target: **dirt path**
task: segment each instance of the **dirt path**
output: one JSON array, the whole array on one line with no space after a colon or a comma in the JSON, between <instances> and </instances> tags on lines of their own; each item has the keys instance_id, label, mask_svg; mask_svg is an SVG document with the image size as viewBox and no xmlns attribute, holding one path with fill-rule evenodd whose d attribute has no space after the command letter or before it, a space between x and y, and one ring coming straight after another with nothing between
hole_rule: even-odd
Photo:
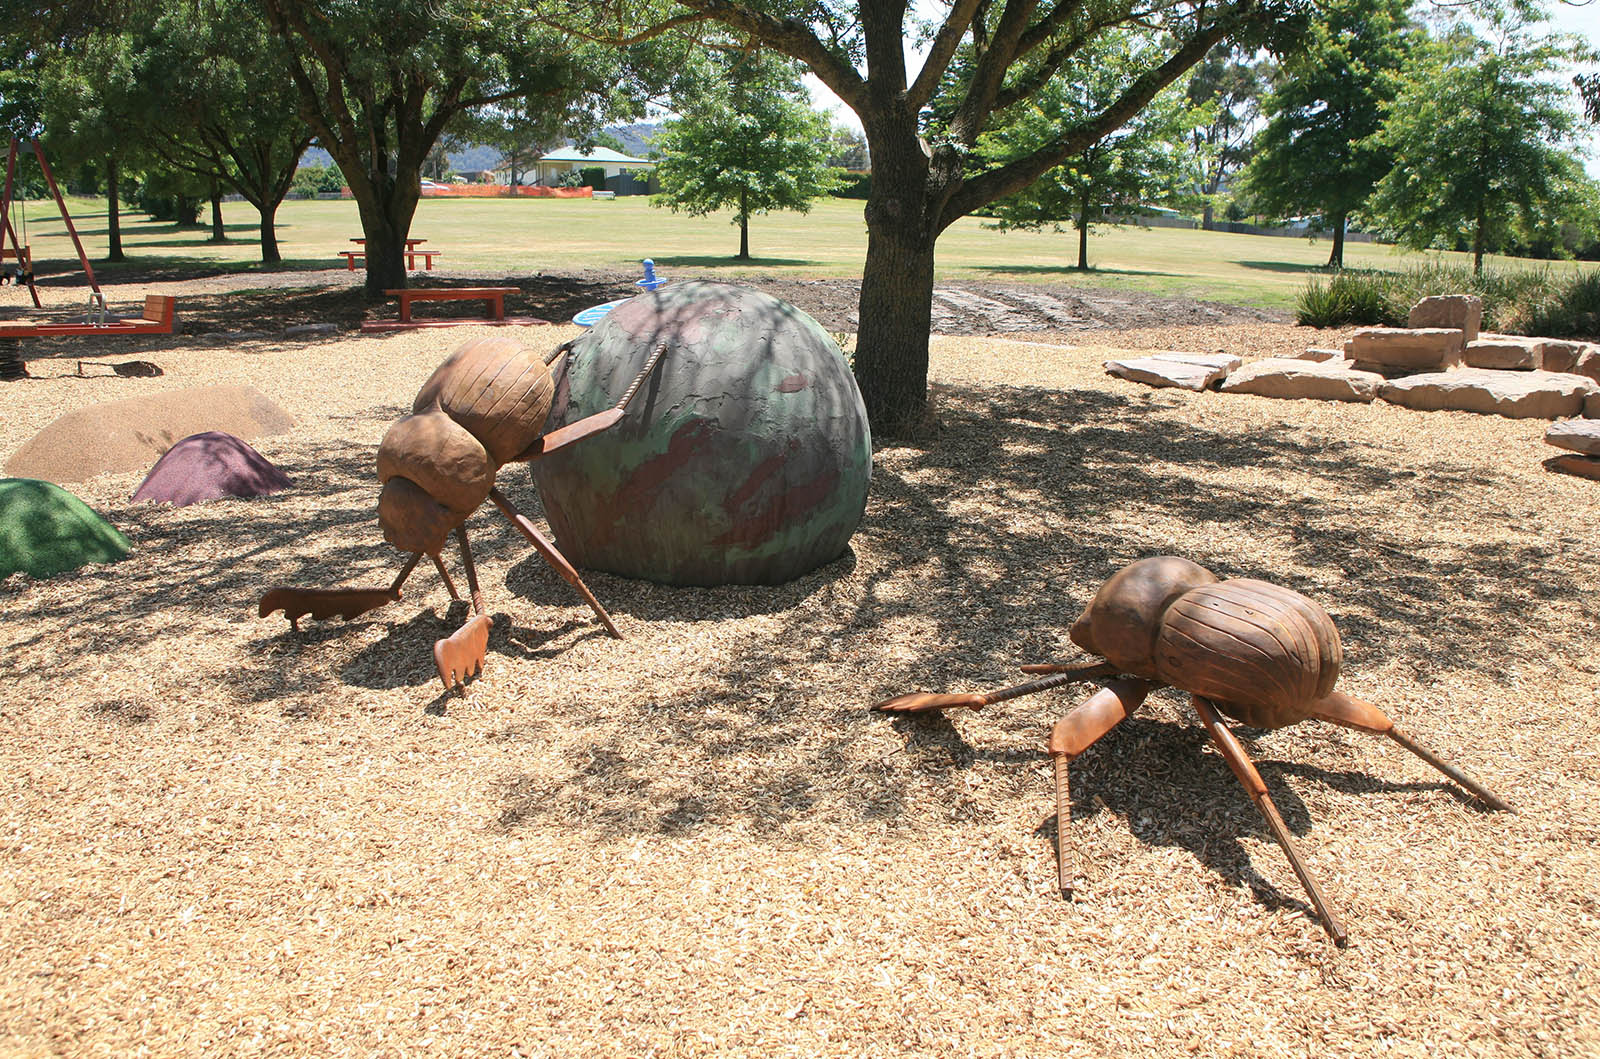
<instances>
[{"instance_id":1,"label":"dirt path","mask_svg":"<svg viewBox=\"0 0 1600 1059\"><path fill-rule=\"evenodd\" d=\"M1179 326L1287 323L1286 313L1126 291L1068 285L959 283L940 283L934 291L933 333L948 335L1055 334ZM339 270L213 274L202 270L152 269L119 273L116 290L171 294L181 298L187 334L247 330L271 331L312 319L354 329L367 315L383 315L388 304L369 305L361 295L362 273ZM450 271L415 275L413 283L432 285L498 285L519 287L523 294L508 300L508 312L562 321L590 305L636 293L635 274L599 271L508 276ZM832 332L856 331L859 282L842 279L814 279L756 275L739 280L800 306ZM76 307L80 278L52 276L41 289L48 305ZM25 291L0 289L0 315L13 316L26 307ZM673 279L725 277L674 275Z\"/></svg>"}]
</instances>

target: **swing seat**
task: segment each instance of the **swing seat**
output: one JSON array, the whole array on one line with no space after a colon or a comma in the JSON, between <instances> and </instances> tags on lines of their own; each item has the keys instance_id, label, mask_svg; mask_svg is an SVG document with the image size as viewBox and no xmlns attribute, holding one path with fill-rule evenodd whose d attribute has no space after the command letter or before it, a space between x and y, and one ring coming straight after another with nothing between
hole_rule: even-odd
<instances>
[{"instance_id":1,"label":"swing seat","mask_svg":"<svg viewBox=\"0 0 1600 1059\"><path fill-rule=\"evenodd\" d=\"M175 297L162 295L148 295L141 317L106 321L102 323L87 323L13 322L0 324L0 338L22 338L97 335L101 336L126 335L172 334L175 321Z\"/></svg>"}]
</instances>

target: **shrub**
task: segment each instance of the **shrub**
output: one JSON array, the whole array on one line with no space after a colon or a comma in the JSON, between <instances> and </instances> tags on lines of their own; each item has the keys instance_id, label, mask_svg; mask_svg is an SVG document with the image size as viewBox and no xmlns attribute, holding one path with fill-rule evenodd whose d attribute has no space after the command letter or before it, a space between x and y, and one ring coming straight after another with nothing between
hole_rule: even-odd
<instances>
[{"instance_id":1,"label":"shrub","mask_svg":"<svg viewBox=\"0 0 1600 1059\"><path fill-rule=\"evenodd\" d=\"M311 198L320 193L338 193L344 184L344 178L337 166L326 166L310 165L301 167L296 171L291 188L291 193Z\"/></svg>"},{"instance_id":2,"label":"shrub","mask_svg":"<svg viewBox=\"0 0 1600 1059\"><path fill-rule=\"evenodd\" d=\"M1600 335L1600 272L1571 270L1557 273L1548 266L1524 270L1488 270L1476 275L1468 268L1430 262L1401 272L1343 271L1326 277L1311 275L1297 302L1297 323L1313 326L1379 325L1403 326L1411 305L1426 296L1450 293L1475 294L1483 300L1483 328L1489 331L1555 337Z\"/></svg>"},{"instance_id":3,"label":"shrub","mask_svg":"<svg viewBox=\"0 0 1600 1059\"><path fill-rule=\"evenodd\" d=\"M606 190L606 175L603 167L585 167L581 170L582 182L579 186L587 186L595 190Z\"/></svg>"},{"instance_id":4,"label":"shrub","mask_svg":"<svg viewBox=\"0 0 1600 1059\"><path fill-rule=\"evenodd\" d=\"M1396 312L1390 290L1392 275L1380 272L1339 271L1326 278L1319 276L1311 276L1297 303L1296 323L1318 327L1329 327L1353 324L1380 325L1395 325L1404 321L1405 308Z\"/></svg>"}]
</instances>

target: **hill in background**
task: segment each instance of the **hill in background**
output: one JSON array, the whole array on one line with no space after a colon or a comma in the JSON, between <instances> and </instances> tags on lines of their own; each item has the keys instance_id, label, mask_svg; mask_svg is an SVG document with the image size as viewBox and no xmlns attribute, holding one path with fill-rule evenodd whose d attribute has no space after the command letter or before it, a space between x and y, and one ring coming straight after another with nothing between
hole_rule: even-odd
<instances>
[{"instance_id":1,"label":"hill in background","mask_svg":"<svg viewBox=\"0 0 1600 1059\"><path fill-rule=\"evenodd\" d=\"M637 158L646 158L649 154L649 145L661 129L660 123L636 123L606 127L601 131L621 142L624 153ZM483 145L467 145L460 149L447 152L451 170L464 173L492 169L501 161L502 155L497 149ZM299 163L300 168L329 166L333 164L331 156L323 149L313 146L306 151ZM556 146L570 145L576 141L569 139Z\"/></svg>"}]
</instances>

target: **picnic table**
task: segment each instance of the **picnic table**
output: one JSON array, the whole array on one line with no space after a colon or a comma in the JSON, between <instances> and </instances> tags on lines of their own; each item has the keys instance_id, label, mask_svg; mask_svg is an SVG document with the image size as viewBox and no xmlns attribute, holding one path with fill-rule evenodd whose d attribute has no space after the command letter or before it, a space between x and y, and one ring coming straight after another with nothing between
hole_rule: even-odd
<instances>
[{"instance_id":1,"label":"picnic table","mask_svg":"<svg viewBox=\"0 0 1600 1059\"><path fill-rule=\"evenodd\" d=\"M405 245L406 268L414 271L417 267L416 260L420 257L423 261L423 270L433 270L433 259L443 253L438 250L423 250L418 247L428 240L420 238L406 238ZM364 263L366 253L363 249L356 251L338 251L338 256L345 257L348 271L355 271L358 259ZM364 247L366 242L365 238L352 237L350 241Z\"/></svg>"},{"instance_id":2,"label":"picnic table","mask_svg":"<svg viewBox=\"0 0 1600 1059\"><path fill-rule=\"evenodd\" d=\"M424 287L386 290L384 294L399 298L399 314L401 324L412 323L411 306L414 301L482 300L486 303L487 319L497 321L505 320L504 300L506 295L519 293L518 287Z\"/></svg>"}]
</instances>

